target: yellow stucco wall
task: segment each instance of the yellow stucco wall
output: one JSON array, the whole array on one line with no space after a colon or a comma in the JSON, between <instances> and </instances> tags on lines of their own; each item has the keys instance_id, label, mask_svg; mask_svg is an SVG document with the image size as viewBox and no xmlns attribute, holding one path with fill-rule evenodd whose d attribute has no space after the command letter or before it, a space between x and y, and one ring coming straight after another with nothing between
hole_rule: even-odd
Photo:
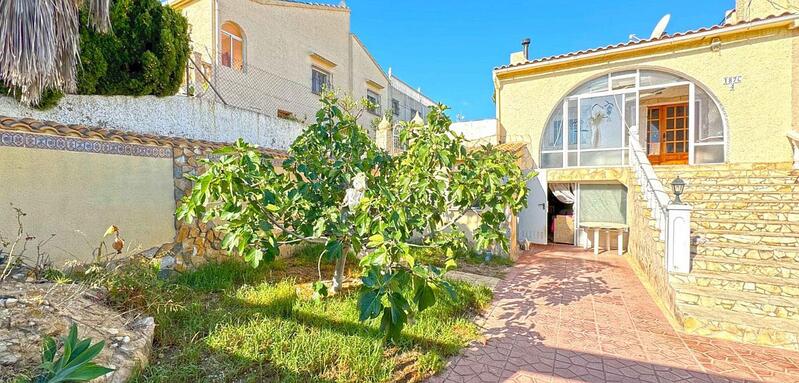
<instances>
[{"instance_id":1,"label":"yellow stucco wall","mask_svg":"<svg viewBox=\"0 0 799 383\"><path fill-rule=\"evenodd\" d=\"M181 8L181 13L188 19L190 26L190 38L193 51L200 53L206 62L211 62L211 55L215 53L214 44L214 19L215 17L213 4L215 0L195 0Z\"/></svg>"},{"instance_id":2,"label":"yellow stucco wall","mask_svg":"<svg viewBox=\"0 0 799 383\"><path fill-rule=\"evenodd\" d=\"M174 222L175 209L172 159L100 154L24 148L0 147L0 229L7 235L16 231L16 218L8 203L24 210L27 214L24 220L26 233L37 236L37 240L46 239L51 233L56 235L45 248L56 265L75 258L85 262L91 260L92 247L98 244L107 227L114 224L119 227L129 249L145 249L173 241L175 235ZM35 255L35 250L29 246L30 255Z\"/></svg>"},{"instance_id":3,"label":"yellow stucco wall","mask_svg":"<svg viewBox=\"0 0 799 383\"><path fill-rule=\"evenodd\" d=\"M799 49L799 30L781 26L720 36L722 46L719 52L710 51L710 39L672 45L631 53L609 55L590 60L570 61L559 65L518 70L497 75L499 134L504 133L507 141L529 142L532 158L540 159L540 138L550 115L565 95L585 81L608 72L638 68L658 69L682 75L697 82L718 100L728 125L728 162L783 162L791 159L791 150L785 137L787 130L799 127L797 117L797 60ZM725 76L742 76L743 81L732 91L722 83Z\"/></svg>"}]
</instances>

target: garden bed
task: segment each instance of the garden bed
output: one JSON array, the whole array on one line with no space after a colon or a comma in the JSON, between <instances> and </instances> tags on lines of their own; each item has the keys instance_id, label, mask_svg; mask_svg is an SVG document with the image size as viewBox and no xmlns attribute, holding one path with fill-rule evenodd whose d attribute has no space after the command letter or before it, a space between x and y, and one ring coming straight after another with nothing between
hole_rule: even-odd
<instances>
[{"instance_id":1,"label":"garden bed","mask_svg":"<svg viewBox=\"0 0 799 383\"><path fill-rule=\"evenodd\" d=\"M155 268L135 267L124 270L110 282L109 301L119 308L144 310L155 318L156 326L151 363L134 381L143 382L222 382L301 381L358 382L420 381L442 369L448 357L454 355L478 336L478 329L471 319L491 301L490 289L453 281L459 299L451 300L445 292L437 292L438 303L412 319L397 344L385 342L377 321L360 322L357 305L358 295L357 279L350 277L343 293L318 301L313 299L312 282L318 279L316 259L312 254L302 254L253 269L246 264L233 261L206 265L193 272L182 274L172 281L159 280ZM331 264L322 262L322 276L332 275ZM358 262L352 260L347 274L352 276Z\"/></svg>"}]
</instances>

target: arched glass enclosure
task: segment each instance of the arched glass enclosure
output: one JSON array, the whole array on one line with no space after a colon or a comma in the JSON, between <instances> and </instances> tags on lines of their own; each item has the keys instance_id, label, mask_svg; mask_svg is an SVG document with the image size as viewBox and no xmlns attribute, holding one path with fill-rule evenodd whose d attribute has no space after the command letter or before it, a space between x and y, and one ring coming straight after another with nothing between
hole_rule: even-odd
<instances>
[{"instance_id":1,"label":"arched glass enclosure","mask_svg":"<svg viewBox=\"0 0 799 383\"><path fill-rule=\"evenodd\" d=\"M558 104L549 119L541 141L541 168L619 166L627 163L630 132L638 131L637 138L653 164L701 164L725 162L726 128L718 104L706 91L690 80L665 72L644 69L615 72L592 79L579 86Z\"/></svg>"}]
</instances>

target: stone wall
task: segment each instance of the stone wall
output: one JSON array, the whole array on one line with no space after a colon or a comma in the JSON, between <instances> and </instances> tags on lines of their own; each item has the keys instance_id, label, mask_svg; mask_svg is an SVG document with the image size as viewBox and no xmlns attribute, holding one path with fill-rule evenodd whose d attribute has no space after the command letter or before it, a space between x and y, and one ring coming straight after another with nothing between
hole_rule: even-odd
<instances>
[{"instance_id":1,"label":"stone wall","mask_svg":"<svg viewBox=\"0 0 799 383\"><path fill-rule=\"evenodd\" d=\"M92 96L66 95L57 106L45 112L24 107L10 97L0 97L0 115L17 118L32 118L45 121L56 121L62 124L74 124L146 134L219 142L233 142L240 138L250 143L269 148L285 150L306 127L301 123L233 107L200 98L173 96L160 98L152 96L133 97L129 96Z\"/></svg>"},{"instance_id":2,"label":"stone wall","mask_svg":"<svg viewBox=\"0 0 799 383\"><path fill-rule=\"evenodd\" d=\"M628 219L629 227L628 254L630 258L632 267L637 271L654 294L655 301L673 318L679 321L679 314L676 309L675 298L675 291L669 282L669 277L666 270L665 249L665 243L660 239L657 227L646 202L642 200L641 188L636 184L634 173L630 172L628 195Z\"/></svg>"}]
</instances>

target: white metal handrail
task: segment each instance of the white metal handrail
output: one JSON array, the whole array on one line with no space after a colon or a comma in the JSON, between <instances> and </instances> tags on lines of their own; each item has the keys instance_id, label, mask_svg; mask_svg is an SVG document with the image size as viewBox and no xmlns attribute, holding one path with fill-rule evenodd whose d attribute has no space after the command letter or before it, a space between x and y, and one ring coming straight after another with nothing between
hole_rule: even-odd
<instances>
[{"instance_id":1,"label":"white metal handrail","mask_svg":"<svg viewBox=\"0 0 799 383\"><path fill-rule=\"evenodd\" d=\"M799 131L792 130L788 132L787 137L792 148L793 154L793 168L799 171Z\"/></svg>"},{"instance_id":2,"label":"white metal handrail","mask_svg":"<svg viewBox=\"0 0 799 383\"><path fill-rule=\"evenodd\" d=\"M630 155L630 165L635 173L638 182L641 187L645 201L650 209L659 229L659 236L661 240L666 240L667 216L667 207L669 203L669 198L667 193L659 178L658 178L652 165L639 141L638 130L638 126L632 126L627 129Z\"/></svg>"}]
</instances>

